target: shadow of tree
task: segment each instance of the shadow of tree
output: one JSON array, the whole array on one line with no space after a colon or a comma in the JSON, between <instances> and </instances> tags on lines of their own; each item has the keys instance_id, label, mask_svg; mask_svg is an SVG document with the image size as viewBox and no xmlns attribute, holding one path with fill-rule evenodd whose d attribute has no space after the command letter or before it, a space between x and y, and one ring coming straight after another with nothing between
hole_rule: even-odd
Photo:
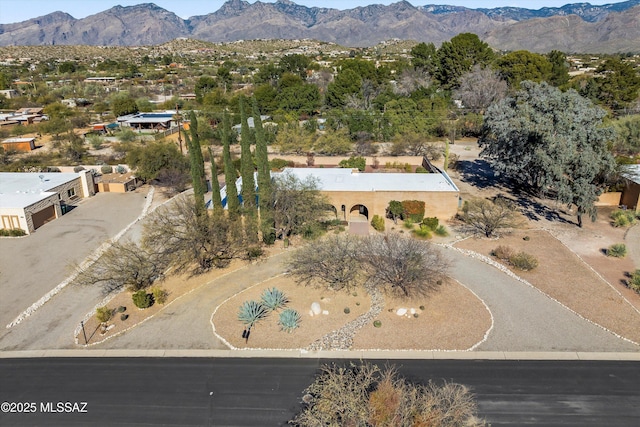
<instances>
[{"instance_id":1,"label":"shadow of tree","mask_svg":"<svg viewBox=\"0 0 640 427\"><path fill-rule=\"evenodd\" d=\"M462 181L481 189L485 189L495 187L500 187L504 182L503 178L496 175L488 162L481 159L477 159L473 161L464 160L457 163L457 169L460 173L462 177Z\"/></svg>"}]
</instances>

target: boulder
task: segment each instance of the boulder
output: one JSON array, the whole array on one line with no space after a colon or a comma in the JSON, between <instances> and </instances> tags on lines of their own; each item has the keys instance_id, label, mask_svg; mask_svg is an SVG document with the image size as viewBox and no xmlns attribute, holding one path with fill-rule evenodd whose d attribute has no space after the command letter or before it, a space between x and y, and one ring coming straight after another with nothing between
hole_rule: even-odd
<instances>
[{"instance_id":1,"label":"boulder","mask_svg":"<svg viewBox=\"0 0 640 427\"><path fill-rule=\"evenodd\" d=\"M399 308L396 312L397 315L400 316L404 316L407 312L408 310L405 308Z\"/></svg>"},{"instance_id":2,"label":"boulder","mask_svg":"<svg viewBox=\"0 0 640 427\"><path fill-rule=\"evenodd\" d=\"M320 304L316 302L313 302L311 305L311 312L312 310L313 314L318 315L322 313L322 310Z\"/></svg>"}]
</instances>

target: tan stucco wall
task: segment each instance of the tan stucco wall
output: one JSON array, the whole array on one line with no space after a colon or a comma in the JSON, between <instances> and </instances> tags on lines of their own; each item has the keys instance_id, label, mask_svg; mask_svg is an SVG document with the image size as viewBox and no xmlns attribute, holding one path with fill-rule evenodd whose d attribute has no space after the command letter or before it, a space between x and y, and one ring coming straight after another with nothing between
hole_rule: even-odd
<instances>
[{"instance_id":1,"label":"tan stucco wall","mask_svg":"<svg viewBox=\"0 0 640 427\"><path fill-rule=\"evenodd\" d=\"M595 203L595 206L617 206L620 204L622 192L608 192L608 193L604 193L600 195L598 199Z\"/></svg>"},{"instance_id":2,"label":"tan stucco wall","mask_svg":"<svg viewBox=\"0 0 640 427\"><path fill-rule=\"evenodd\" d=\"M356 192L352 191L346 192L337 192L323 191L337 211L339 219L349 220L349 214L352 208L357 205L364 205L368 211L368 219L371 220L374 215L385 216L386 209L390 201L419 200L425 202L425 217L437 217L442 220L447 220L455 216L458 208L458 204L459 192ZM343 204L345 206L346 218L341 209Z\"/></svg>"},{"instance_id":3,"label":"tan stucco wall","mask_svg":"<svg viewBox=\"0 0 640 427\"><path fill-rule=\"evenodd\" d=\"M30 233L29 226L24 210L25 209L19 208L0 208L0 216L17 216L19 221L19 227L23 230L28 234ZM2 228L2 224L0 221L0 228ZM29 214L29 220L32 218Z\"/></svg>"}]
</instances>

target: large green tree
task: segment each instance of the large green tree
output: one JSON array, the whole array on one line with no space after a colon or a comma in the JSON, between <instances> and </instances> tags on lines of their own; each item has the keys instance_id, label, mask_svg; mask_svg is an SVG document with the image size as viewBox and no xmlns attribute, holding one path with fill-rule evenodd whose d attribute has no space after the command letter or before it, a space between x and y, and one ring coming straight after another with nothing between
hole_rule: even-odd
<instances>
[{"instance_id":1,"label":"large green tree","mask_svg":"<svg viewBox=\"0 0 640 427\"><path fill-rule=\"evenodd\" d=\"M449 42L443 42L436 54L436 59L437 67L435 73L438 80L443 87L448 89L455 88L459 85L459 80L462 75L470 71L475 64L488 65L494 58L494 53L487 43L481 41L477 35L470 33L463 33L453 37Z\"/></svg>"},{"instance_id":2,"label":"large green tree","mask_svg":"<svg viewBox=\"0 0 640 427\"><path fill-rule=\"evenodd\" d=\"M239 101L241 120L241 133L240 137L241 149L241 168L242 186L241 190L243 205L243 210L245 217L245 230L247 238L252 243L257 241L258 235L256 199L253 156L251 150L250 142L252 138L251 131L248 125L247 115L245 109L245 100L242 96Z\"/></svg>"},{"instance_id":3,"label":"large green tree","mask_svg":"<svg viewBox=\"0 0 640 427\"><path fill-rule=\"evenodd\" d=\"M607 148L614 136L612 128L603 126L602 120L606 112L572 90L564 93L546 83L537 84L529 81L522 83L521 88L513 97L509 97L491 106L485 116L483 134L479 141L482 150L481 155L489 161L497 174L503 174L523 186L552 196L561 202L577 208L578 225L582 226L582 217L586 214L595 219L596 210L594 204L602 190L605 177L613 171L615 163Z\"/></svg>"},{"instance_id":4,"label":"large green tree","mask_svg":"<svg viewBox=\"0 0 640 427\"><path fill-rule=\"evenodd\" d=\"M521 82L527 80L537 82L548 81L552 76L552 64L545 56L524 50L520 50L506 54L497 60L497 65L501 75L508 83L511 88L518 88Z\"/></svg>"},{"instance_id":5,"label":"large green tree","mask_svg":"<svg viewBox=\"0 0 640 427\"><path fill-rule=\"evenodd\" d=\"M265 243L271 244L275 240L275 236L273 220L273 208L271 179L268 156L266 137L262 124L260 113L256 99L252 98L252 109L254 122L256 145L255 154L257 167L258 191L262 238Z\"/></svg>"},{"instance_id":6,"label":"large green tree","mask_svg":"<svg viewBox=\"0 0 640 427\"><path fill-rule=\"evenodd\" d=\"M637 73L633 66L617 58L609 58L598 68L598 72L602 74L602 77L596 80L599 90L598 99L608 107L614 110L622 109L626 107L633 101L637 100L640 90L640 74Z\"/></svg>"},{"instance_id":7,"label":"large green tree","mask_svg":"<svg viewBox=\"0 0 640 427\"><path fill-rule=\"evenodd\" d=\"M200 138L198 132L198 122L195 114L192 110L189 114L190 124L190 131L191 137L186 138L188 146L192 182L194 193L195 205L198 212L204 212L205 205L204 200L204 196L207 191L206 180L202 150L200 144Z\"/></svg>"}]
</instances>

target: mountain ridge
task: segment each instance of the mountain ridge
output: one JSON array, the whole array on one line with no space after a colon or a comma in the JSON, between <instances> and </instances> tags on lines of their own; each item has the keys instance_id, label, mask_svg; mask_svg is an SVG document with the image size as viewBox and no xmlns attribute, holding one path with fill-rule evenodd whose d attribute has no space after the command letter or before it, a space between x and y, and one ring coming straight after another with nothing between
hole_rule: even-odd
<instances>
[{"instance_id":1,"label":"mountain ridge","mask_svg":"<svg viewBox=\"0 0 640 427\"><path fill-rule=\"evenodd\" d=\"M387 5L373 4L345 10L302 6L288 0L249 3L243 0L229 0L212 13L182 19L175 14L152 3L143 3L132 6L115 6L102 12L79 19L60 11L13 24L0 24L0 46L19 45L71 45L75 44L115 46L158 45L182 36L214 42L226 42L251 39L315 39L353 47L374 45L382 41L396 38L430 42L439 44L462 32L474 32L493 47L502 50L526 49L537 53L555 49L571 52L594 51L608 53L634 51L640 51L640 0L634 0L597 6L586 3L568 4L558 8L542 8L537 10L509 7L489 9L472 9L459 6L437 5L414 6L405 0Z\"/></svg>"}]
</instances>

